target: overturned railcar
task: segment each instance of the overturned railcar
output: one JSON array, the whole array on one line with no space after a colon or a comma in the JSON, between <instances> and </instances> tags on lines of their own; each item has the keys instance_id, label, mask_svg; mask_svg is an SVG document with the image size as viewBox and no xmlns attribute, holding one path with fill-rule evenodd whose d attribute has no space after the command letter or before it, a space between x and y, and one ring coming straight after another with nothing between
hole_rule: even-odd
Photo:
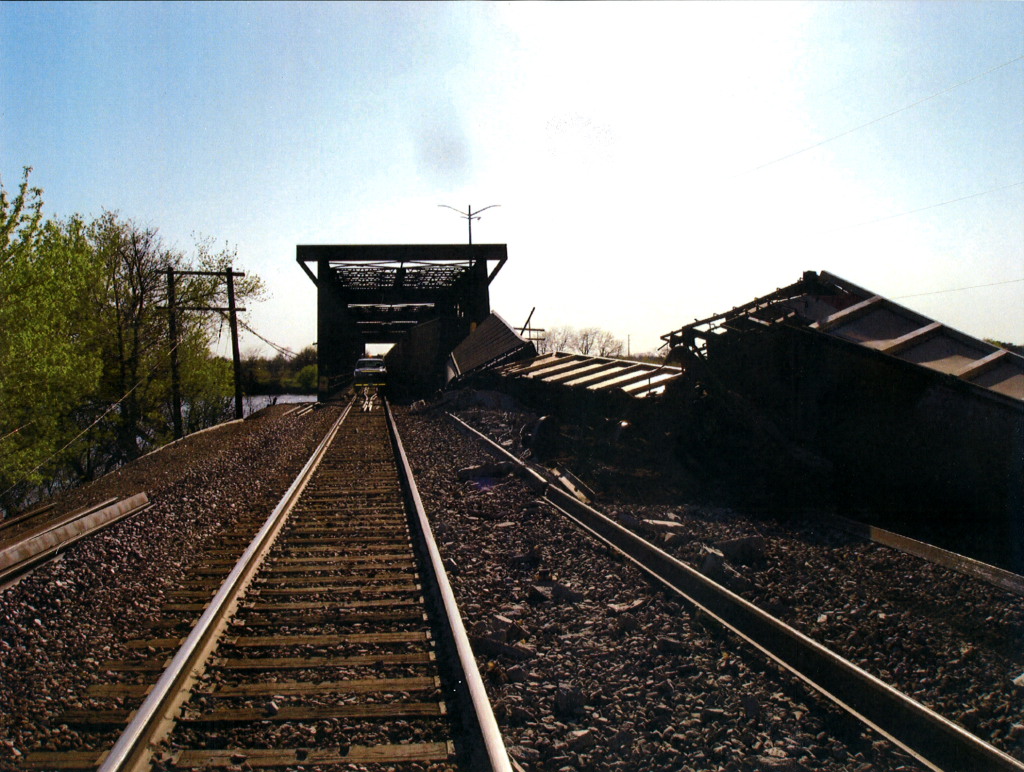
<instances>
[{"instance_id":1,"label":"overturned railcar","mask_svg":"<svg viewBox=\"0 0 1024 772\"><path fill-rule=\"evenodd\" d=\"M498 314L493 311L468 337L452 350L446 362L446 380L450 383L458 379L464 379L476 373L537 355L536 348L533 342L526 339Z\"/></svg>"},{"instance_id":2,"label":"overturned railcar","mask_svg":"<svg viewBox=\"0 0 1024 772\"><path fill-rule=\"evenodd\" d=\"M668 385L681 374L681 368L609 357L557 352L538 354L533 342L526 339L497 314L493 313L453 351L448 360L449 385L469 385L504 391L541 411L554 413L577 424L592 424L612 419L636 421L653 425L661 425L659 397L663 395Z\"/></svg>"},{"instance_id":3,"label":"overturned railcar","mask_svg":"<svg viewBox=\"0 0 1024 772\"><path fill-rule=\"evenodd\" d=\"M795 456L818 461L804 466L807 477L820 477L818 492L841 506L863 507L866 515L910 530L927 528L930 539L945 532L950 547L964 549L1019 571L1024 567L1024 357L966 335L831 274L807 272L798 282L711 318L700 320L662 336L686 371L676 390L698 416L715 412L741 418L712 442L741 449L733 463L755 467L764 461L741 452L751 448L741 429L774 437Z\"/></svg>"}]
</instances>

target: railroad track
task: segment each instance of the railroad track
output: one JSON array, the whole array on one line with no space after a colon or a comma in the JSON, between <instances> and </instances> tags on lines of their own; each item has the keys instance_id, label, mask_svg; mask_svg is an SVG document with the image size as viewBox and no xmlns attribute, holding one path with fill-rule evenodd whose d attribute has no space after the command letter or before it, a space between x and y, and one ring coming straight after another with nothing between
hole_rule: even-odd
<instances>
[{"instance_id":1,"label":"railroad track","mask_svg":"<svg viewBox=\"0 0 1024 772\"><path fill-rule=\"evenodd\" d=\"M47 516L52 506L46 506L0 524L0 590L4 589L40 564L53 558L69 546L123 519L144 511L149 505L148 494L142 493L120 500L114 498L55 517Z\"/></svg>"},{"instance_id":2,"label":"railroad track","mask_svg":"<svg viewBox=\"0 0 1024 772\"><path fill-rule=\"evenodd\" d=\"M22 532L44 520L55 507L55 503L48 503L17 515L0 520L0 538L5 540L15 538Z\"/></svg>"},{"instance_id":3,"label":"railroad track","mask_svg":"<svg viewBox=\"0 0 1024 772\"><path fill-rule=\"evenodd\" d=\"M582 530L645 572L652 580L678 594L761 653L916 758L929 769L940 770L1024 770L1022 763L890 686L747 601L581 501L563 481L549 471L523 463L491 439L451 413L449 416L462 430L480 439L498 458L519 465L528 484Z\"/></svg>"},{"instance_id":4,"label":"railroad track","mask_svg":"<svg viewBox=\"0 0 1024 772\"><path fill-rule=\"evenodd\" d=\"M70 727L66 747L29 754L23 766L35 769L185 769L215 767L352 769L354 765L433 765L432 769L511 770L466 639L396 433L391 435L385 408L373 397L345 411L270 517L263 524L244 523L225 533L218 548L205 554L198 571L167 599L150 637L129 643L133 656L103 663L107 681L93 686L84 705L59 719Z\"/></svg>"}]
</instances>

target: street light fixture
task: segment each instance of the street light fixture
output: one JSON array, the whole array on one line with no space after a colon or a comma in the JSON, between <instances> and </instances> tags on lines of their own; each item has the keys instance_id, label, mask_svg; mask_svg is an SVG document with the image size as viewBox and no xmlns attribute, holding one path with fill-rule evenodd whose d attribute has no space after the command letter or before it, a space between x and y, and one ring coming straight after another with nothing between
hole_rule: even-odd
<instances>
[{"instance_id":1,"label":"street light fixture","mask_svg":"<svg viewBox=\"0 0 1024 772\"><path fill-rule=\"evenodd\" d=\"M472 209L470 204L465 212L448 205L440 204L437 206L451 209L456 212L462 217L467 220L469 232L469 244L472 245L472 221L475 219L479 219L479 214L488 209L500 206L501 205L490 205L478 210L475 213Z\"/></svg>"}]
</instances>

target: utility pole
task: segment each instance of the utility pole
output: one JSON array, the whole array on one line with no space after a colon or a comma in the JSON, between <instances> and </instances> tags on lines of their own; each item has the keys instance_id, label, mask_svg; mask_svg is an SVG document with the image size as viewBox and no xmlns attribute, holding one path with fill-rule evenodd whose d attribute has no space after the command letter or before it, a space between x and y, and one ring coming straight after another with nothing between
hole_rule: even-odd
<instances>
[{"instance_id":1,"label":"utility pole","mask_svg":"<svg viewBox=\"0 0 1024 772\"><path fill-rule=\"evenodd\" d=\"M468 232L469 239L468 243L472 246L472 221L479 218L480 213L488 209L500 206L501 205L490 205L473 212L470 204L467 208L467 212L463 212L448 205L440 204L437 206L451 209L456 212L462 217L467 220L469 234Z\"/></svg>"},{"instance_id":2,"label":"utility pole","mask_svg":"<svg viewBox=\"0 0 1024 772\"><path fill-rule=\"evenodd\" d=\"M243 416L240 357L238 344L237 321L237 312L243 312L247 309L235 307L234 290L234 277L242 277L246 274L229 270L213 272L203 271L177 271L169 266L167 270L168 292L169 329L171 348L173 422L176 440L183 436L183 427L179 369L177 356L178 336L176 311L197 311L227 313L231 330L235 400L235 417L240 420ZM225 277L227 285L228 307L185 307L177 306L175 300L175 275L206 276Z\"/></svg>"},{"instance_id":3,"label":"utility pole","mask_svg":"<svg viewBox=\"0 0 1024 772\"><path fill-rule=\"evenodd\" d=\"M174 269L169 267L167 271L167 296L169 315L169 328L170 346L173 418L174 435L175 439L180 439L183 435L183 428L181 410L180 377L177 352L178 342L175 295Z\"/></svg>"},{"instance_id":4,"label":"utility pole","mask_svg":"<svg viewBox=\"0 0 1024 772\"><path fill-rule=\"evenodd\" d=\"M229 318L231 333L235 398L235 419L241 419L243 415L241 380L240 354L238 342L237 321L234 292L234 273L230 270L226 271Z\"/></svg>"},{"instance_id":5,"label":"utility pole","mask_svg":"<svg viewBox=\"0 0 1024 772\"><path fill-rule=\"evenodd\" d=\"M529 315L528 316L526 321L520 330L520 334L524 334L529 327L533 315L537 307L533 307Z\"/></svg>"},{"instance_id":6,"label":"utility pole","mask_svg":"<svg viewBox=\"0 0 1024 772\"><path fill-rule=\"evenodd\" d=\"M531 311L525 323L519 330L520 336L524 336L524 340L535 343L542 342L544 337L538 334L546 332L544 328L534 328L530 326L535 307Z\"/></svg>"}]
</instances>

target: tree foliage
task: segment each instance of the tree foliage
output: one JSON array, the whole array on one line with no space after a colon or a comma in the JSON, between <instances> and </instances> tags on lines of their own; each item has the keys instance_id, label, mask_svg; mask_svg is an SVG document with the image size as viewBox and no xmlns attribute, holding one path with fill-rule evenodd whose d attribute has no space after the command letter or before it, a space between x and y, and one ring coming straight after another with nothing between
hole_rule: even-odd
<instances>
[{"instance_id":1,"label":"tree foliage","mask_svg":"<svg viewBox=\"0 0 1024 772\"><path fill-rule=\"evenodd\" d=\"M23 169L23 179L18 192L14 199L10 199L0 179L0 268L5 268L8 263L20 258L25 259L31 252L40 227L42 215L42 189L35 187L29 187L29 177L32 170L30 166Z\"/></svg>"},{"instance_id":2,"label":"tree foliage","mask_svg":"<svg viewBox=\"0 0 1024 772\"><path fill-rule=\"evenodd\" d=\"M1008 350L1020 356L1024 356L1024 346L1007 342L986 338L985 341L991 344Z\"/></svg>"},{"instance_id":3,"label":"tree foliage","mask_svg":"<svg viewBox=\"0 0 1024 772\"><path fill-rule=\"evenodd\" d=\"M272 358L260 356L254 352L247 353L242 360L242 378L244 391L249 394L309 393L316 390L317 377L317 349L313 346L307 346L292 357L280 352Z\"/></svg>"},{"instance_id":4,"label":"tree foliage","mask_svg":"<svg viewBox=\"0 0 1024 772\"><path fill-rule=\"evenodd\" d=\"M318 375L318 366L315 364L307 365L300 369L296 377L299 386L303 391L310 392L315 391L317 387Z\"/></svg>"},{"instance_id":5,"label":"tree foliage","mask_svg":"<svg viewBox=\"0 0 1024 772\"><path fill-rule=\"evenodd\" d=\"M0 493L20 484L22 490L41 483L68 457L67 445L78 434L74 421L68 420L97 388L102 368L95 345L99 323L88 302L98 287L98 262L89 245L85 225L79 217L41 224L41 190L28 188L28 169L18 196L10 202L0 186L0 228L4 233L0 246L0 445Z\"/></svg>"},{"instance_id":6,"label":"tree foliage","mask_svg":"<svg viewBox=\"0 0 1024 772\"><path fill-rule=\"evenodd\" d=\"M101 342L104 373L97 408L116 404L116 411L93 431L92 439L113 453L107 466L123 463L170 438L172 414L168 328L168 270L217 272L229 269L237 256L232 249L212 250L208 241L199 241L194 259L166 246L155 229L143 228L108 211L92 225L92 242L105 267L103 296L99 299L99 312L107 333ZM223 318L217 313L181 311L177 313L178 342L176 351L181 375L181 395L188 409L185 418L186 431L196 430L226 416L232 390L230 364L209 355L210 348L223 326ZM175 273L175 307L224 307L225 281L221 276L198 276ZM245 277L235 282L236 303L260 296L263 286L257 277ZM87 476L95 471L90 463L81 468Z\"/></svg>"},{"instance_id":7,"label":"tree foliage","mask_svg":"<svg viewBox=\"0 0 1024 772\"><path fill-rule=\"evenodd\" d=\"M199 240L192 256L166 246L155 228L145 228L108 211L89 224L79 216L42 222L42 190L28 186L30 170L26 169L18 194L10 199L0 182L0 506L6 511L37 491L92 478L142 454L170 438L172 429L166 270L224 271L234 264L237 254L230 248L216 250L209 241ZM187 432L218 422L229 415L232 390L231 363L210 353L225 324L219 313L179 312L178 356ZM220 307L226 306L224 277L178 275L175 282L177 306ZM264 289L257 276L245 276L235 281L236 304L259 298Z\"/></svg>"}]
</instances>

